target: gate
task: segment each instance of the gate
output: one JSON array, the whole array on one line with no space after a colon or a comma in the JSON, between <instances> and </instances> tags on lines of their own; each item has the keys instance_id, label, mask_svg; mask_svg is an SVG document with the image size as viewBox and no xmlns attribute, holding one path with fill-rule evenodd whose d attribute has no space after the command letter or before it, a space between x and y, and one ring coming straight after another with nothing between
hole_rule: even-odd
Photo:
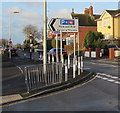
<instances>
[{"instance_id":1,"label":"gate","mask_svg":"<svg viewBox=\"0 0 120 113\"><path fill-rule=\"evenodd\" d=\"M50 86L54 84L61 83L62 81L62 63L52 63L50 64L46 64L46 74L44 74L43 64L36 65L32 66L29 66L25 67L25 80L27 87L27 91L28 93L33 90L42 88L48 86Z\"/></svg>"}]
</instances>

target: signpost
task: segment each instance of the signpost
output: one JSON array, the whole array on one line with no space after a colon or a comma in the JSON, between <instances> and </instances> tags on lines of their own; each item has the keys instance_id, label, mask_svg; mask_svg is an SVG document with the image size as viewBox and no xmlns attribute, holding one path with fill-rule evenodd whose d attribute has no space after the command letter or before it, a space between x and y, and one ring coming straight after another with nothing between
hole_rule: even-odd
<instances>
[{"instance_id":1,"label":"signpost","mask_svg":"<svg viewBox=\"0 0 120 113\"><path fill-rule=\"evenodd\" d=\"M62 32L70 33L74 33L74 63L75 61L75 44L76 46L75 40L76 36L75 33L78 33L78 19L71 19L57 18L52 18L48 26L49 26L50 30L56 34L58 34L54 32L60 32L61 44L61 62L62 60ZM74 65L73 67L75 67ZM74 70L75 72L75 69Z\"/></svg>"},{"instance_id":2,"label":"signpost","mask_svg":"<svg viewBox=\"0 0 120 113\"><path fill-rule=\"evenodd\" d=\"M74 32L78 32L78 19L64 19L58 18L55 18L51 19L51 20L49 24L49 27L51 31L55 31L68 32L68 33L71 32L69 33L73 32L76 33Z\"/></svg>"}]
</instances>

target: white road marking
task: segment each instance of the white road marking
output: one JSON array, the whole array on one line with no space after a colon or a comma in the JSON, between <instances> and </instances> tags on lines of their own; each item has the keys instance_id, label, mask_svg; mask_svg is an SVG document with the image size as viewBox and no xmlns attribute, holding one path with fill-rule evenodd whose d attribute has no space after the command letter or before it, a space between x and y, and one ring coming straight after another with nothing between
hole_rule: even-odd
<instances>
[{"instance_id":1,"label":"white road marking","mask_svg":"<svg viewBox=\"0 0 120 113\"><path fill-rule=\"evenodd\" d=\"M98 76L96 77L104 80L105 80L109 82L115 83L116 84L120 84L120 78L112 75L108 75L104 73L97 73ZM104 78L104 76L105 76L105 77Z\"/></svg>"},{"instance_id":2,"label":"white road marking","mask_svg":"<svg viewBox=\"0 0 120 113\"><path fill-rule=\"evenodd\" d=\"M17 66L17 68L19 68L21 72L22 74L23 72L23 71L21 67Z\"/></svg>"},{"instance_id":3,"label":"white road marking","mask_svg":"<svg viewBox=\"0 0 120 113\"><path fill-rule=\"evenodd\" d=\"M115 79L120 80L120 78L116 76L110 75L103 73L97 73L98 75L102 75L108 77Z\"/></svg>"},{"instance_id":4,"label":"white road marking","mask_svg":"<svg viewBox=\"0 0 120 113\"><path fill-rule=\"evenodd\" d=\"M105 64L101 63L103 64L99 63L90 62L91 64L95 64L100 65L113 67L120 67L118 65L114 65L110 64L111 65L107 64Z\"/></svg>"}]
</instances>

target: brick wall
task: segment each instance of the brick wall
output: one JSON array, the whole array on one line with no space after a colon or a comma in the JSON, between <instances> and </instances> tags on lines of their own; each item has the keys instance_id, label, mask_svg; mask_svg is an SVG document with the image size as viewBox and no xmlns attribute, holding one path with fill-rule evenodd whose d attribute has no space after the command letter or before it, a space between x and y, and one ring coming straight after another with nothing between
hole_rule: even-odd
<instances>
[{"instance_id":1,"label":"brick wall","mask_svg":"<svg viewBox=\"0 0 120 113\"><path fill-rule=\"evenodd\" d=\"M97 27L95 26L80 26L79 29L79 36L77 36L76 43L78 42L78 37L80 41L80 48L84 48L84 39L86 35L89 31L92 31L97 32Z\"/></svg>"}]
</instances>

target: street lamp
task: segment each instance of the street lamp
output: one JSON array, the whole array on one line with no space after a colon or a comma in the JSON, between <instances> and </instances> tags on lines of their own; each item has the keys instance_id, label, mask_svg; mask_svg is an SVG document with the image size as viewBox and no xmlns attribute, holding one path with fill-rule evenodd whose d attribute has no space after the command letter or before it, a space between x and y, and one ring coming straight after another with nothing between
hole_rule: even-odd
<instances>
[{"instance_id":1,"label":"street lamp","mask_svg":"<svg viewBox=\"0 0 120 113\"><path fill-rule=\"evenodd\" d=\"M15 12L10 12L9 19L9 41L10 39L9 44L9 59L11 59L11 50L12 44L11 31L11 15L14 14L21 13L17 11L13 11Z\"/></svg>"}]
</instances>

